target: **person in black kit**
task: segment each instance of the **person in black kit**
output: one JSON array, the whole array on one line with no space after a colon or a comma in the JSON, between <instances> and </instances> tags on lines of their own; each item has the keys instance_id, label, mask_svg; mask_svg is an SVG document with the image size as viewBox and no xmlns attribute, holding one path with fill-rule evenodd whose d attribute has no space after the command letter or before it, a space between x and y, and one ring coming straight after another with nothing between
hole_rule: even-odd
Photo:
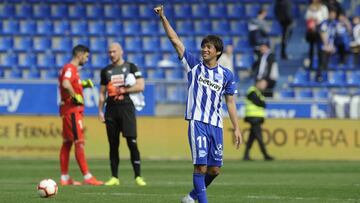
<instances>
[{"instance_id":1,"label":"person in black kit","mask_svg":"<svg viewBox=\"0 0 360 203\"><path fill-rule=\"evenodd\" d=\"M127 144L130 151L130 157L134 172L136 185L145 186L146 184L140 174L140 155L137 144L137 135L136 122L135 107L129 95L131 93L143 92L144 88L144 80L141 73L138 69L137 66L132 63L124 61L122 46L118 43L112 43L109 47L108 54L112 63L101 70L101 83L99 99L99 120L105 123L110 149L110 161L112 176L109 181L106 182L105 185L112 186L121 184L118 178L120 132L126 138ZM136 80L132 86L126 86L129 76L132 76L133 80ZM106 101L106 109L104 114L103 109Z\"/></svg>"},{"instance_id":2,"label":"person in black kit","mask_svg":"<svg viewBox=\"0 0 360 203\"><path fill-rule=\"evenodd\" d=\"M287 42L288 42L291 35L291 29L293 21L292 14L292 8L291 1L289 0L276 0L275 2L274 11L276 18L279 22L282 28L281 50L281 55L282 59L288 59L287 53L286 52L286 48Z\"/></svg>"},{"instance_id":3,"label":"person in black kit","mask_svg":"<svg viewBox=\"0 0 360 203\"><path fill-rule=\"evenodd\" d=\"M259 57L254 63L252 66L251 74L255 77L255 81L261 79L266 79L267 83L267 87L264 91L263 93L265 97L273 97L273 91L275 87L277 80L279 76L278 64L277 63L275 54L273 54L270 48L270 42L268 38L263 38L258 40L258 43Z\"/></svg>"},{"instance_id":4,"label":"person in black kit","mask_svg":"<svg viewBox=\"0 0 360 203\"><path fill-rule=\"evenodd\" d=\"M268 154L263 141L262 134L262 130L261 126L264 121L265 117L265 106L266 108L265 98L262 92L266 89L267 85L267 81L264 79L260 79L256 81L255 86L251 86L248 90L247 94L247 98L245 100L245 122L247 122L251 125L250 129L250 133L249 137L247 141L244 155L243 159L247 161L251 159L249 155L250 150L255 139L258 141L260 148L265 160L271 160L275 159Z\"/></svg>"}]
</instances>

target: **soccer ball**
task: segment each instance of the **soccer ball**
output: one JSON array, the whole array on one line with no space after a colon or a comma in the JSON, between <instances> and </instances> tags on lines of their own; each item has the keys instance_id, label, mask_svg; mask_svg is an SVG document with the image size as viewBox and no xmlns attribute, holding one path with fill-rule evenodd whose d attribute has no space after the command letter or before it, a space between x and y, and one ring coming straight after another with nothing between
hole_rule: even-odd
<instances>
[{"instance_id":1,"label":"soccer ball","mask_svg":"<svg viewBox=\"0 0 360 203\"><path fill-rule=\"evenodd\" d=\"M40 197L45 198L51 197L56 195L58 191L58 189L57 185L55 181L51 179L45 179L41 181L40 182L37 187L38 193Z\"/></svg>"}]
</instances>

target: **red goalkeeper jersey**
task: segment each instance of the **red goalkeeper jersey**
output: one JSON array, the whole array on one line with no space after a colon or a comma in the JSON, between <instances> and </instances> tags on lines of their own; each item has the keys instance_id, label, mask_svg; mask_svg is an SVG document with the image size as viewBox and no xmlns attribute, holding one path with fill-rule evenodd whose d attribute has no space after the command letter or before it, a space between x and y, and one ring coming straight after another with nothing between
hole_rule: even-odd
<instances>
[{"instance_id":1,"label":"red goalkeeper jersey","mask_svg":"<svg viewBox=\"0 0 360 203\"><path fill-rule=\"evenodd\" d=\"M83 112L85 106L76 104L72 101L72 99L70 95L65 89L62 85L63 80L69 80L76 94L81 94L79 95L83 96L83 86L82 88L80 77L76 66L72 64L68 63L70 64L67 64L61 69L58 80L59 80L59 86L61 98L60 107L60 115L69 114L75 112Z\"/></svg>"}]
</instances>

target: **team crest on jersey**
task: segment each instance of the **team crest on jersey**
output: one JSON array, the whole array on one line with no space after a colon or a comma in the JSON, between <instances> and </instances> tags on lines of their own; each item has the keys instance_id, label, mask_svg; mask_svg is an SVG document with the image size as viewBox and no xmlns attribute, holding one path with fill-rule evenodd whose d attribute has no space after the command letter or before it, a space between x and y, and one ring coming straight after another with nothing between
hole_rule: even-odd
<instances>
[{"instance_id":1,"label":"team crest on jersey","mask_svg":"<svg viewBox=\"0 0 360 203\"><path fill-rule=\"evenodd\" d=\"M207 78L205 78L200 75L198 81L201 84L205 86L210 88L211 89L215 91L220 91L222 87L221 84L218 83Z\"/></svg>"},{"instance_id":2,"label":"team crest on jersey","mask_svg":"<svg viewBox=\"0 0 360 203\"><path fill-rule=\"evenodd\" d=\"M215 154L221 156L223 155L223 148L222 144L218 144L217 146L217 150L215 150Z\"/></svg>"},{"instance_id":3,"label":"team crest on jersey","mask_svg":"<svg viewBox=\"0 0 360 203\"><path fill-rule=\"evenodd\" d=\"M221 74L217 73L215 73L214 78L217 80L221 80L223 77Z\"/></svg>"}]
</instances>

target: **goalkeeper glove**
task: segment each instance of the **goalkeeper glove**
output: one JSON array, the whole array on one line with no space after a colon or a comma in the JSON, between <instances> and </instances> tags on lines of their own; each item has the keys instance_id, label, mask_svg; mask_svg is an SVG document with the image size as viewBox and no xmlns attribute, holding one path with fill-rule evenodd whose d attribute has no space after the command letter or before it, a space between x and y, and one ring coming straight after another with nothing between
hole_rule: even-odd
<instances>
[{"instance_id":1,"label":"goalkeeper glove","mask_svg":"<svg viewBox=\"0 0 360 203\"><path fill-rule=\"evenodd\" d=\"M94 85L91 79L85 79L87 80L82 80L81 83L84 88L90 88L94 87Z\"/></svg>"},{"instance_id":2,"label":"goalkeeper glove","mask_svg":"<svg viewBox=\"0 0 360 203\"><path fill-rule=\"evenodd\" d=\"M83 97L79 94L75 94L74 97L72 97L73 102L77 105L83 105L84 103Z\"/></svg>"}]
</instances>

